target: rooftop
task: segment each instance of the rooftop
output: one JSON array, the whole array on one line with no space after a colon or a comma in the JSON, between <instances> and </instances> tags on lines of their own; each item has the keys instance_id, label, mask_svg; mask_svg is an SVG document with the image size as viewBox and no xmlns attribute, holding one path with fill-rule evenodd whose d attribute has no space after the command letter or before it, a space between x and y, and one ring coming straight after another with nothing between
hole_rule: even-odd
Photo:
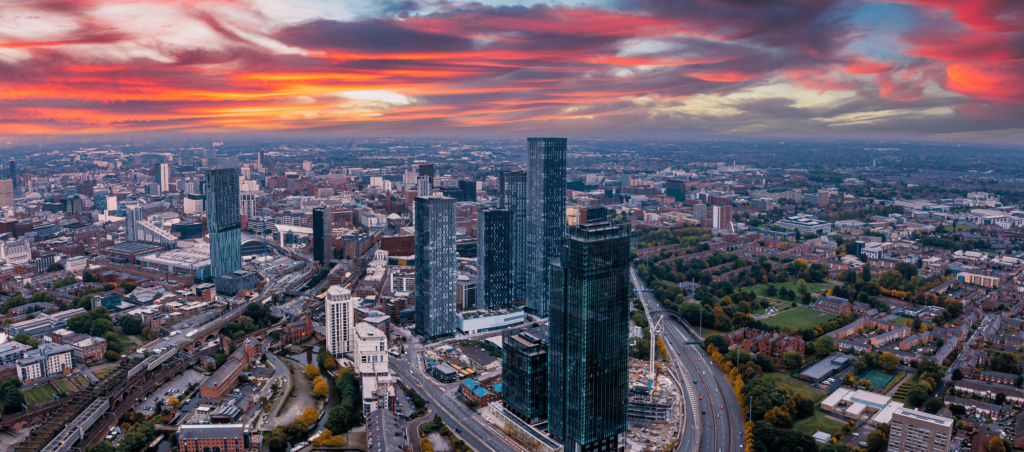
<instances>
[{"instance_id":1,"label":"rooftop","mask_svg":"<svg viewBox=\"0 0 1024 452\"><path fill-rule=\"evenodd\" d=\"M197 425L183 425L179 427L179 439L210 439L233 438L239 438L243 436L243 424L201 424Z\"/></svg>"},{"instance_id":2,"label":"rooftop","mask_svg":"<svg viewBox=\"0 0 1024 452\"><path fill-rule=\"evenodd\" d=\"M936 425L940 425L946 427L951 427L953 423L952 419L947 418L919 411L909 409L902 407L893 414L904 416L918 420L928 422Z\"/></svg>"}]
</instances>

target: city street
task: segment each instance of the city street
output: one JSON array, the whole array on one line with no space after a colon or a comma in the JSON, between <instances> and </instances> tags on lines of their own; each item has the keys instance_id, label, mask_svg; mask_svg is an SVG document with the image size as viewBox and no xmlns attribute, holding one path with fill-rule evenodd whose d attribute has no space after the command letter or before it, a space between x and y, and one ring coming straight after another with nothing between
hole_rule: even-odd
<instances>
[{"instance_id":1,"label":"city street","mask_svg":"<svg viewBox=\"0 0 1024 452\"><path fill-rule=\"evenodd\" d=\"M475 452L523 452L505 441L503 435L477 413L471 410L458 400L453 400L456 386L438 386L433 379L422 374L417 359L422 348L416 337L408 340L407 352L403 358L390 357L390 366L397 377L427 400L430 412L427 416L429 421L435 415L439 415L452 431L461 430L458 434ZM418 449L418 435L412 440Z\"/></svg>"}]
</instances>

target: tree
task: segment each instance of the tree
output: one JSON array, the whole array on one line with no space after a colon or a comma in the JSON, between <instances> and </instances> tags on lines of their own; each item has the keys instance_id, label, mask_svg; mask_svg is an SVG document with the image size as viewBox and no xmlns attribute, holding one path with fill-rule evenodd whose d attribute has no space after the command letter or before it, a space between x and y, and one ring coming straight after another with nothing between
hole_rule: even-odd
<instances>
[{"instance_id":1,"label":"tree","mask_svg":"<svg viewBox=\"0 0 1024 452\"><path fill-rule=\"evenodd\" d=\"M705 344L704 348L706 349L708 345L713 345L721 352L719 353L724 353L728 351L728 344L725 338L721 335L716 334L710 336L705 340Z\"/></svg>"},{"instance_id":2,"label":"tree","mask_svg":"<svg viewBox=\"0 0 1024 452\"><path fill-rule=\"evenodd\" d=\"M963 372L958 368L957 368L953 370L952 379L953 381L957 381L963 379Z\"/></svg>"},{"instance_id":3,"label":"tree","mask_svg":"<svg viewBox=\"0 0 1024 452\"><path fill-rule=\"evenodd\" d=\"M779 428L784 428L789 429L792 425L793 421L790 413L778 405L767 412L764 416L764 420Z\"/></svg>"},{"instance_id":4,"label":"tree","mask_svg":"<svg viewBox=\"0 0 1024 452\"><path fill-rule=\"evenodd\" d=\"M1006 394L1004 393L997 393L995 397L995 404L998 405L1002 405L1005 403L1006 399Z\"/></svg>"},{"instance_id":5,"label":"tree","mask_svg":"<svg viewBox=\"0 0 1024 452\"><path fill-rule=\"evenodd\" d=\"M329 390L325 381L322 377L318 377L315 383L312 391L312 395L317 398L326 399L329 394Z\"/></svg>"},{"instance_id":6,"label":"tree","mask_svg":"<svg viewBox=\"0 0 1024 452\"><path fill-rule=\"evenodd\" d=\"M889 373L895 372L899 365L900 361L898 357L892 353L884 352L878 358L877 362L878 368L884 372Z\"/></svg>"},{"instance_id":7,"label":"tree","mask_svg":"<svg viewBox=\"0 0 1024 452\"><path fill-rule=\"evenodd\" d=\"M989 442L987 446L987 452L1007 452L1004 445L1002 440L998 437L993 437Z\"/></svg>"},{"instance_id":8,"label":"tree","mask_svg":"<svg viewBox=\"0 0 1024 452\"><path fill-rule=\"evenodd\" d=\"M803 279L802 278L797 281L797 292L801 294L809 293L809 288L807 282Z\"/></svg>"},{"instance_id":9,"label":"tree","mask_svg":"<svg viewBox=\"0 0 1024 452\"><path fill-rule=\"evenodd\" d=\"M307 377L311 380L312 380L319 375L319 371L316 366L310 364L305 367L304 371Z\"/></svg>"},{"instance_id":10,"label":"tree","mask_svg":"<svg viewBox=\"0 0 1024 452\"><path fill-rule=\"evenodd\" d=\"M15 341L32 347L37 349L41 341L25 333L18 333L14 338Z\"/></svg>"},{"instance_id":11,"label":"tree","mask_svg":"<svg viewBox=\"0 0 1024 452\"><path fill-rule=\"evenodd\" d=\"M871 280L871 272L870 265L866 264L865 264L862 269L861 279L865 282L870 282Z\"/></svg>"},{"instance_id":12,"label":"tree","mask_svg":"<svg viewBox=\"0 0 1024 452\"><path fill-rule=\"evenodd\" d=\"M144 326L142 322L137 318L133 316L129 315L125 315L120 318L120 323L124 334L129 335L135 335L140 334L143 330Z\"/></svg>"},{"instance_id":13,"label":"tree","mask_svg":"<svg viewBox=\"0 0 1024 452\"><path fill-rule=\"evenodd\" d=\"M795 370L800 368L804 362L804 358L802 354L798 352L794 351L790 351L783 354L781 361L782 365L789 370Z\"/></svg>"},{"instance_id":14,"label":"tree","mask_svg":"<svg viewBox=\"0 0 1024 452\"><path fill-rule=\"evenodd\" d=\"M855 385L856 380L854 376L851 372L847 372L843 378L843 384L852 387Z\"/></svg>"},{"instance_id":15,"label":"tree","mask_svg":"<svg viewBox=\"0 0 1024 452\"><path fill-rule=\"evenodd\" d=\"M835 351L836 349L835 343L833 338L829 336L823 336L814 341L814 348L815 352L821 355L827 355Z\"/></svg>"},{"instance_id":16,"label":"tree","mask_svg":"<svg viewBox=\"0 0 1024 452\"><path fill-rule=\"evenodd\" d=\"M91 332L92 322L92 318L87 312L70 317L67 321L67 328L72 331L82 334L88 334Z\"/></svg>"},{"instance_id":17,"label":"tree","mask_svg":"<svg viewBox=\"0 0 1024 452\"><path fill-rule=\"evenodd\" d=\"M279 426L263 435L269 449L282 449L286 447L288 438L284 431L283 427Z\"/></svg>"},{"instance_id":18,"label":"tree","mask_svg":"<svg viewBox=\"0 0 1024 452\"><path fill-rule=\"evenodd\" d=\"M91 329L90 330L92 335L98 337L103 337L106 333L115 331L115 328L113 324L110 320L105 318L101 318L92 321Z\"/></svg>"},{"instance_id":19,"label":"tree","mask_svg":"<svg viewBox=\"0 0 1024 452\"><path fill-rule=\"evenodd\" d=\"M176 408L177 409L181 403L179 399L173 396L170 396L168 400L167 404L172 406Z\"/></svg>"},{"instance_id":20,"label":"tree","mask_svg":"<svg viewBox=\"0 0 1024 452\"><path fill-rule=\"evenodd\" d=\"M942 398L929 398L925 405L925 410L930 413L934 414L945 406Z\"/></svg>"},{"instance_id":21,"label":"tree","mask_svg":"<svg viewBox=\"0 0 1024 452\"><path fill-rule=\"evenodd\" d=\"M3 414L10 414L22 411L24 409L25 399L23 395L18 389L21 383L16 375L9 377L0 384L0 398L3 402Z\"/></svg>"},{"instance_id":22,"label":"tree","mask_svg":"<svg viewBox=\"0 0 1024 452\"><path fill-rule=\"evenodd\" d=\"M323 365L325 369L330 370L336 370L338 366L336 361L332 356L328 356L324 361Z\"/></svg>"},{"instance_id":23,"label":"tree","mask_svg":"<svg viewBox=\"0 0 1024 452\"><path fill-rule=\"evenodd\" d=\"M307 407L299 417L299 421L306 426L303 428L308 429L312 425L317 422L319 413L315 408L311 407Z\"/></svg>"},{"instance_id":24,"label":"tree","mask_svg":"<svg viewBox=\"0 0 1024 452\"><path fill-rule=\"evenodd\" d=\"M346 441L344 437L340 436L335 436L331 430L325 428L321 435L313 441L313 444L319 446L343 446Z\"/></svg>"},{"instance_id":25,"label":"tree","mask_svg":"<svg viewBox=\"0 0 1024 452\"><path fill-rule=\"evenodd\" d=\"M881 424L869 434L866 442L868 443L867 450L869 452L879 452L884 449L887 448L889 439L889 424Z\"/></svg>"},{"instance_id":26,"label":"tree","mask_svg":"<svg viewBox=\"0 0 1024 452\"><path fill-rule=\"evenodd\" d=\"M104 355L106 359L110 362L117 361L121 356L118 352L111 350L107 350Z\"/></svg>"}]
</instances>

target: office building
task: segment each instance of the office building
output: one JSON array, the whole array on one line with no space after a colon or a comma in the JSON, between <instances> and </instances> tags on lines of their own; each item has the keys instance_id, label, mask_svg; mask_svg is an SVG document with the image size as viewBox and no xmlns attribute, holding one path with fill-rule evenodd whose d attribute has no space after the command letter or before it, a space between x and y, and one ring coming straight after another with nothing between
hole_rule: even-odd
<instances>
[{"instance_id":1,"label":"office building","mask_svg":"<svg viewBox=\"0 0 1024 452\"><path fill-rule=\"evenodd\" d=\"M328 266L330 261L334 258L334 253L332 239L332 234L333 226L331 209L326 207L320 207L314 209L312 214L313 218L313 260L321 263L321 265Z\"/></svg>"},{"instance_id":2,"label":"office building","mask_svg":"<svg viewBox=\"0 0 1024 452\"><path fill-rule=\"evenodd\" d=\"M0 207L9 207L14 205L14 188L12 179L0 179Z\"/></svg>"},{"instance_id":3,"label":"office building","mask_svg":"<svg viewBox=\"0 0 1024 452\"><path fill-rule=\"evenodd\" d=\"M685 198L685 181L677 179L670 179L666 181L665 196L673 198L677 202L684 202Z\"/></svg>"},{"instance_id":4,"label":"office building","mask_svg":"<svg viewBox=\"0 0 1024 452\"><path fill-rule=\"evenodd\" d=\"M565 451L582 452L624 449L627 424L628 389L628 342L630 225L613 225L607 222L593 222L570 228L559 258L549 266L551 307L548 356L549 390L548 424L550 433L563 444Z\"/></svg>"},{"instance_id":5,"label":"office building","mask_svg":"<svg viewBox=\"0 0 1024 452\"><path fill-rule=\"evenodd\" d=\"M205 198L203 195L191 194L187 194L183 200L183 210L185 214L203 213L205 210L204 206L205 204Z\"/></svg>"},{"instance_id":6,"label":"office building","mask_svg":"<svg viewBox=\"0 0 1024 452\"><path fill-rule=\"evenodd\" d=\"M9 162L9 176L12 181L13 187L16 193L19 186L18 176L16 162L13 157Z\"/></svg>"},{"instance_id":7,"label":"office building","mask_svg":"<svg viewBox=\"0 0 1024 452\"><path fill-rule=\"evenodd\" d=\"M138 202L125 204L125 223L126 241L131 242L141 242L159 245L162 245L168 248L175 248L178 239L173 234L156 224L146 221L143 206Z\"/></svg>"},{"instance_id":8,"label":"office building","mask_svg":"<svg viewBox=\"0 0 1024 452\"><path fill-rule=\"evenodd\" d=\"M513 306L513 284L512 263L510 259L511 247L512 211L498 209L490 209L478 212L477 241L478 251L477 255L478 277L477 291L478 297L482 296L482 307L489 309L509 308Z\"/></svg>"},{"instance_id":9,"label":"office building","mask_svg":"<svg viewBox=\"0 0 1024 452\"><path fill-rule=\"evenodd\" d=\"M241 220L239 200L239 169L236 163L222 161L216 167L205 169L205 187L207 218L207 229L210 237L211 277L215 277L238 270L241 266Z\"/></svg>"},{"instance_id":10,"label":"office building","mask_svg":"<svg viewBox=\"0 0 1024 452\"><path fill-rule=\"evenodd\" d=\"M547 327L539 327L521 331L506 331L503 335L502 358L502 398L505 408L528 423L532 424L547 418L548 400L548 370L547 366L548 332Z\"/></svg>"},{"instance_id":11,"label":"office building","mask_svg":"<svg viewBox=\"0 0 1024 452\"><path fill-rule=\"evenodd\" d=\"M353 297L350 290L335 285L328 288L325 304L325 323L327 331L327 347L329 352L336 357L353 351L353 312L354 306L359 300Z\"/></svg>"},{"instance_id":12,"label":"office building","mask_svg":"<svg viewBox=\"0 0 1024 452\"><path fill-rule=\"evenodd\" d=\"M161 193L169 191L169 179L170 175L169 170L169 165L166 163L158 163L154 165L154 175L156 183L158 184L159 190Z\"/></svg>"},{"instance_id":13,"label":"office building","mask_svg":"<svg viewBox=\"0 0 1024 452\"><path fill-rule=\"evenodd\" d=\"M527 174L522 171L510 172L506 171L499 174L499 208L510 211L512 215L511 240L508 258L512 268L513 290L512 298L516 301L523 301L527 299L526 292L527 282L530 275L528 266L529 258L527 243L527 233L529 225L527 218L528 199L527 190Z\"/></svg>"},{"instance_id":14,"label":"office building","mask_svg":"<svg viewBox=\"0 0 1024 452\"><path fill-rule=\"evenodd\" d=\"M947 451L953 432L953 419L901 407L892 414L890 422L890 436L888 446L888 452L922 452Z\"/></svg>"},{"instance_id":15,"label":"office building","mask_svg":"<svg viewBox=\"0 0 1024 452\"><path fill-rule=\"evenodd\" d=\"M462 191L463 201L472 202L476 202L477 198L477 182L470 180L459 180L458 183L458 188Z\"/></svg>"},{"instance_id":16,"label":"office building","mask_svg":"<svg viewBox=\"0 0 1024 452\"><path fill-rule=\"evenodd\" d=\"M428 340L454 334L456 329L456 252L455 241L456 231L454 199L446 197L428 197L416 196L415 201L415 308L416 312L415 332Z\"/></svg>"},{"instance_id":17,"label":"office building","mask_svg":"<svg viewBox=\"0 0 1024 452\"><path fill-rule=\"evenodd\" d=\"M432 181L435 175L435 168L433 164L420 164L418 167L418 172L419 176L423 176L428 177Z\"/></svg>"},{"instance_id":18,"label":"office building","mask_svg":"<svg viewBox=\"0 0 1024 452\"><path fill-rule=\"evenodd\" d=\"M526 310L537 317L547 317L549 308L547 295L548 281L547 265L550 261L558 259L566 225L566 164L567 138L528 138L527 200L528 204L528 238L529 260L526 268L532 273L527 282L528 297L526 301Z\"/></svg>"}]
</instances>

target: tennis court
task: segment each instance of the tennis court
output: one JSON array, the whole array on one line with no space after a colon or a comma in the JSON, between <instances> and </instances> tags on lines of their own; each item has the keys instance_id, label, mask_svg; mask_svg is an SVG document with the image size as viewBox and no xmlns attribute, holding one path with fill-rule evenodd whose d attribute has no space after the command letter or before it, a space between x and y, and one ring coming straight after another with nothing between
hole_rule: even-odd
<instances>
[{"instance_id":1,"label":"tennis court","mask_svg":"<svg viewBox=\"0 0 1024 452\"><path fill-rule=\"evenodd\" d=\"M861 378L869 380L874 388L884 388L895 375L891 375L883 373L877 370L872 370L862 376L858 377L858 379L862 379Z\"/></svg>"}]
</instances>

